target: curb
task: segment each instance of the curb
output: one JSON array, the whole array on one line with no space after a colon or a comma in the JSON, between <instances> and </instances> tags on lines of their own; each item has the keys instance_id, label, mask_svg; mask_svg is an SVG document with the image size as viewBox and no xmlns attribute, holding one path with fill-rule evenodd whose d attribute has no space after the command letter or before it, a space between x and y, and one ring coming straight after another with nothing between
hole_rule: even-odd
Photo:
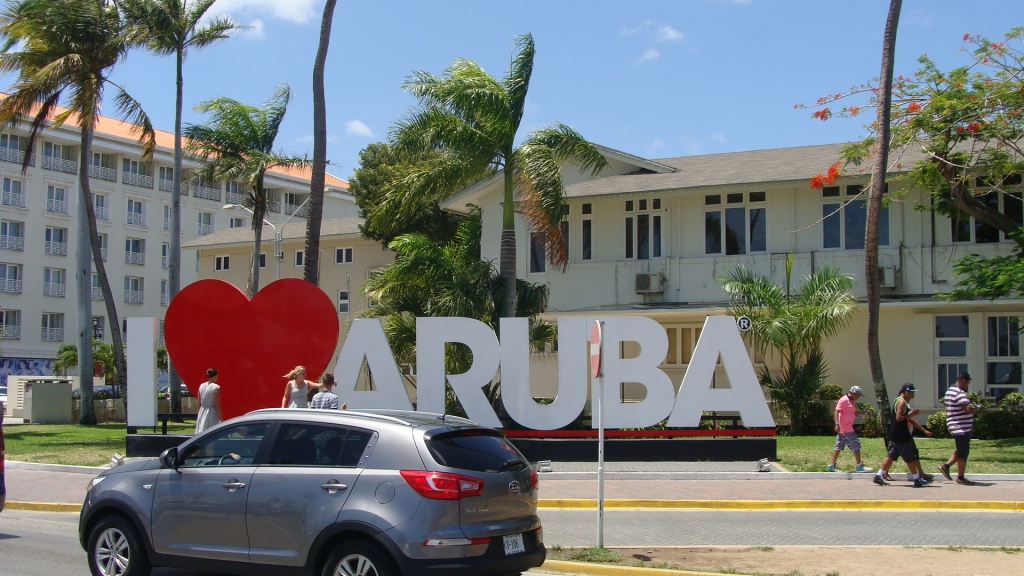
<instances>
[{"instance_id":1,"label":"curb","mask_svg":"<svg viewBox=\"0 0 1024 576\"><path fill-rule=\"evenodd\" d=\"M717 510L789 510L802 509L851 510L956 510L979 511L1017 511L1024 512L1024 502L1004 501L904 500L675 500L637 499L606 499L604 505L606 509L694 509ZM597 499L538 499L538 508L585 509L597 509Z\"/></svg>"},{"instance_id":2,"label":"curb","mask_svg":"<svg viewBox=\"0 0 1024 576\"><path fill-rule=\"evenodd\" d=\"M95 467L37 463L6 460L5 465L5 469L11 469L35 471L56 472L88 474L95 476L110 469L107 467Z\"/></svg>"},{"instance_id":3,"label":"curb","mask_svg":"<svg viewBox=\"0 0 1024 576\"><path fill-rule=\"evenodd\" d=\"M47 512L80 513L82 506L81 504L65 503L51 503L25 502L7 501L4 509Z\"/></svg>"},{"instance_id":4,"label":"curb","mask_svg":"<svg viewBox=\"0 0 1024 576\"><path fill-rule=\"evenodd\" d=\"M592 576L662 575L689 576L727 576L723 573L690 571L671 569L662 569L614 565L606 565L565 561L547 560L537 569L576 574L584 574Z\"/></svg>"},{"instance_id":5,"label":"curb","mask_svg":"<svg viewBox=\"0 0 1024 576\"><path fill-rule=\"evenodd\" d=\"M870 481L874 474L873 472L858 473L852 472L656 472L606 472L604 476L605 480L767 480L857 480ZM597 480L597 472L546 472L540 474L540 480L545 481L582 480ZM970 474L970 478L980 481L1024 481L1024 474Z\"/></svg>"}]
</instances>

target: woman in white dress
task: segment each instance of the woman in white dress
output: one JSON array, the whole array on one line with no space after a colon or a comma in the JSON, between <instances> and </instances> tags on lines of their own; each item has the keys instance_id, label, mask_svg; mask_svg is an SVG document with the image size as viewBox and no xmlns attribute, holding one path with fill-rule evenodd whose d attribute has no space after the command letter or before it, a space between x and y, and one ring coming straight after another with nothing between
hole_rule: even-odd
<instances>
[{"instance_id":1,"label":"woman in white dress","mask_svg":"<svg viewBox=\"0 0 1024 576\"><path fill-rule=\"evenodd\" d=\"M218 372L214 367L207 370L208 381L200 385L198 392L198 407L197 420L195 432L199 433L219 423L221 419L220 386L216 383L218 379Z\"/></svg>"},{"instance_id":2,"label":"woman in white dress","mask_svg":"<svg viewBox=\"0 0 1024 576\"><path fill-rule=\"evenodd\" d=\"M321 386L311 381L305 380L307 374L306 369L302 366L298 366L283 377L289 379L284 391L281 408L308 408L308 394L311 388L318 388Z\"/></svg>"}]
</instances>

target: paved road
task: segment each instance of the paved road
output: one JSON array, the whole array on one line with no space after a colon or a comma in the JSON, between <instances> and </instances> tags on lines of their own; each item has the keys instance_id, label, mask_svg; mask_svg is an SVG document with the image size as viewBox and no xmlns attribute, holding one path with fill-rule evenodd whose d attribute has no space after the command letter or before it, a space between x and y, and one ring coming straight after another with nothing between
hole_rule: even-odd
<instances>
[{"instance_id":1,"label":"paved road","mask_svg":"<svg viewBox=\"0 0 1024 576\"><path fill-rule=\"evenodd\" d=\"M850 546L881 545L910 546L1024 546L1024 513L1010 512L880 511L745 511L664 510L605 510L605 546L688 546L737 545L760 546L809 545ZM596 542L596 510L541 509L539 513L543 523L545 543L549 545L576 546L593 546Z\"/></svg>"}]
</instances>

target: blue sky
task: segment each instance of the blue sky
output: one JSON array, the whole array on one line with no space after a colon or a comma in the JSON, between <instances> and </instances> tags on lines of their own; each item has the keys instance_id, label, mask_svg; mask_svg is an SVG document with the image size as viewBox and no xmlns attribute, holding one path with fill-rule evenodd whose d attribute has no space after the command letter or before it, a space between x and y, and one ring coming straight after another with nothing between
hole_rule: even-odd
<instances>
[{"instance_id":1,"label":"blue sky","mask_svg":"<svg viewBox=\"0 0 1024 576\"><path fill-rule=\"evenodd\" d=\"M385 139L389 126L416 102L400 86L414 69L439 74L457 56L475 60L496 77L505 75L512 53L514 36L530 31L536 40L537 55L521 133L554 121L565 122L596 143L651 158L848 141L862 134L863 119L818 121L792 105L841 91L879 75L882 32L889 1L774 0L462 1L338 0L327 70L330 172L347 179L358 164L358 151L370 142ZM289 82L295 96L276 144L292 153L312 152L311 70L318 40L322 0L219 0L215 7L254 27L250 32L189 56L185 70L185 108L219 94L259 106L279 82ZM905 0L899 28L896 74L914 72L918 55L926 53L946 68L963 63L961 36L979 33L994 39L1024 20L1019 0ZM142 103L159 128L173 129L173 60L136 52L114 74ZM185 122L200 122L202 117L189 109Z\"/></svg>"}]
</instances>

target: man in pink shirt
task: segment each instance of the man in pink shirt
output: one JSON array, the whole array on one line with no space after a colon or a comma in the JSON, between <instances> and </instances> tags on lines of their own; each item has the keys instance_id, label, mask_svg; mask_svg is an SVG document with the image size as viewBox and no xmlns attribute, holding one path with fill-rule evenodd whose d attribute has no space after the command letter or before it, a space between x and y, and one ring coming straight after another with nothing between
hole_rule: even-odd
<instances>
[{"instance_id":1,"label":"man in pink shirt","mask_svg":"<svg viewBox=\"0 0 1024 576\"><path fill-rule=\"evenodd\" d=\"M836 471L836 462L844 446L849 448L854 454L856 461L856 472L862 472L871 471L862 464L860 451L861 445L853 426L856 416L856 402L864 394L860 386L853 386L848 393L838 401L835 411L835 430L837 434L837 438L831 461L826 470L830 472Z\"/></svg>"}]
</instances>

